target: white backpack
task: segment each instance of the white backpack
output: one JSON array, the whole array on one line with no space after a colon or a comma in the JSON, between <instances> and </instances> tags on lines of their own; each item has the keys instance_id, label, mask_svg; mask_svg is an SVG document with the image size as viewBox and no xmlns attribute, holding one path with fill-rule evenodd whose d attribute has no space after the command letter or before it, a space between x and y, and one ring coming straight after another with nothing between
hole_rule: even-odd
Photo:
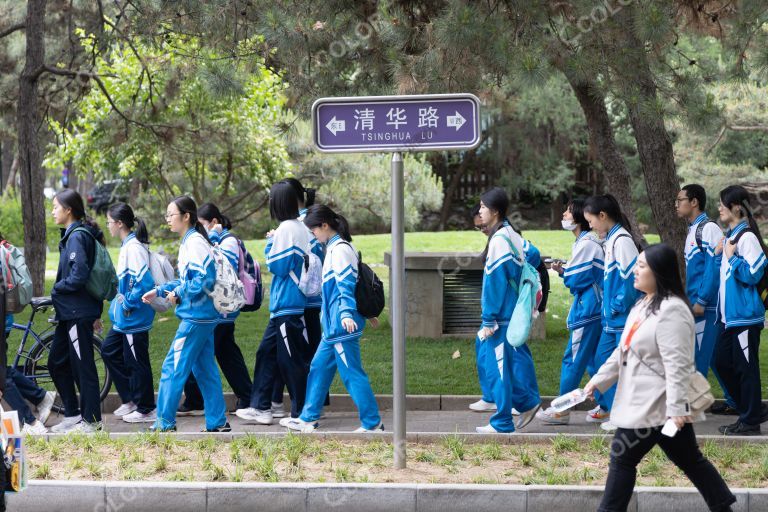
<instances>
[{"instance_id":1,"label":"white backpack","mask_svg":"<svg viewBox=\"0 0 768 512\"><path fill-rule=\"evenodd\" d=\"M214 289L209 295L213 301L214 307L219 313L226 314L235 312L240 310L245 303L245 297L243 285L239 278L237 273L221 249L218 245L213 245L212 250L216 271L216 279Z\"/></svg>"},{"instance_id":2,"label":"white backpack","mask_svg":"<svg viewBox=\"0 0 768 512\"><path fill-rule=\"evenodd\" d=\"M322 284L322 263L320 259L316 254L309 252L304 258L304 262L302 266L302 271L298 286L301 292L307 297L314 297L321 294Z\"/></svg>"},{"instance_id":3,"label":"white backpack","mask_svg":"<svg viewBox=\"0 0 768 512\"><path fill-rule=\"evenodd\" d=\"M144 246L147 250L149 255L148 262L149 270L154 281L155 286L160 286L174 279L175 275L174 270L167 256L164 254L149 250L149 248ZM149 303L150 307L155 311L161 313L168 311L172 306L171 302L167 299L158 296Z\"/></svg>"}]
</instances>

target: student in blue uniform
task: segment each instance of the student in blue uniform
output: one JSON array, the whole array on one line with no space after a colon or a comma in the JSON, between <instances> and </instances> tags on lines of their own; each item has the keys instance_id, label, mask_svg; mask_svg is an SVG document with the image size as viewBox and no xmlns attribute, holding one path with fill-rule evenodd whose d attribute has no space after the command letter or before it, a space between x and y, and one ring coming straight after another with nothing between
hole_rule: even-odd
<instances>
[{"instance_id":1,"label":"student in blue uniform","mask_svg":"<svg viewBox=\"0 0 768 512\"><path fill-rule=\"evenodd\" d=\"M603 247L605 253L603 290L602 319L603 332L597 346L592 368L599 369L618 346L629 312L637 300L639 293L634 287L633 272L639 252L635 244L628 219L621 210L617 200L610 194L589 197L584 204L584 215L593 230L605 240ZM604 393L596 393L597 407L589 411L586 418L587 422L603 423L602 428L607 431L612 431L616 428L608 421L616 389L615 385Z\"/></svg>"},{"instance_id":2,"label":"student in blue uniform","mask_svg":"<svg viewBox=\"0 0 768 512\"><path fill-rule=\"evenodd\" d=\"M235 338L235 322L241 312L223 313L214 331L214 352L220 368L237 399L236 409L248 407L253 384L243 356ZM198 208L198 218L205 229L211 242L219 245L222 251L232 265L236 272L240 272L240 247L237 239L230 231L233 225L214 203L205 203ZM184 389L185 399L177 412L177 416L195 416L204 414L204 399L193 375L190 375Z\"/></svg>"},{"instance_id":3,"label":"student in blue uniform","mask_svg":"<svg viewBox=\"0 0 768 512\"><path fill-rule=\"evenodd\" d=\"M155 313L151 306L142 302L141 297L155 286L150 269L149 237L144 222L135 216L131 207L124 203L117 203L108 208L107 219L108 229L111 235L120 239L122 243L116 269L119 282L117 296L112 300L109 311L112 327L102 343L102 356L123 403L113 414L129 423L155 422L156 418L153 375L149 353L149 332L153 324Z\"/></svg>"},{"instance_id":4,"label":"student in blue uniform","mask_svg":"<svg viewBox=\"0 0 768 512\"><path fill-rule=\"evenodd\" d=\"M724 329L716 346L715 366L728 392L735 402L739 415L738 420L733 424L720 427L720 432L726 435L761 435L760 424L768 420L768 412L762 403L759 352L760 334L765 322L765 307L756 287L766 270L766 248L751 209L749 195L744 187L733 185L721 190L719 208L720 220L728 227L727 236L715 249L715 254L722 255L720 270L719 313Z\"/></svg>"},{"instance_id":5,"label":"student in blue uniform","mask_svg":"<svg viewBox=\"0 0 768 512\"><path fill-rule=\"evenodd\" d=\"M179 278L152 289L143 296L142 300L147 303L159 296L167 299L176 306L175 312L180 323L162 367L158 392L157 419L151 429L158 431L171 431L176 429L176 413L183 389L190 372L194 374L205 401L205 432L227 432L232 430L226 419L226 411L219 371L214 359L214 345L213 334L220 317L208 292L213 290L216 282L216 269L211 245L204 228L197 218L197 205L189 196L180 196L171 201L167 207L165 218L170 230L181 237L178 259L178 274Z\"/></svg>"},{"instance_id":6,"label":"student in blue uniform","mask_svg":"<svg viewBox=\"0 0 768 512\"><path fill-rule=\"evenodd\" d=\"M552 267L563 279L573 298L567 321L570 337L562 360L559 395L562 395L578 388L585 371L592 377L596 369L591 366L602 332L601 318L604 265L604 255L602 243L592 231L583 213L584 200L574 199L563 214L562 225L564 229L572 232L577 239L573 245L571 259L567 264L553 263ZM543 423L551 425L567 425L570 419L570 411L558 412L551 408L539 412L537 416Z\"/></svg>"},{"instance_id":7,"label":"student in blue uniform","mask_svg":"<svg viewBox=\"0 0 768 512\"><path fill-rule=\"evenodd\" d=\"M85 288L95 261L97 243L105 244L103 235L97 226L86 218L82 197L75 190L67 189L61 191L54 196L52 215L56 224L63 227L59 246L60 256L56 280L51 292L57 323L48 358L48 368L64 407L64 419L50 430L55 433L65 433L73 431L91 433L102 429L100 405L100 386L94 358L93 339L94 324L99 321L102 313L103 301L92 297ZM80 403L77 397L76 380L80 395Z\"/></svg>"},{"instance_id":8,"label":"student in blue uniform","mask_svg":"<svg viewBox=\"0 0 768 512\"><path fill-rule=\"evenodd\" d=\"M358 255L350 243L352 239L346 219L322 204L310 207L304 219L305 224L320 243L326 244L326 258L323 265L322 310L321 316L323 337L311 364L307 387L307 399L299 418L286 418L279 423L292 431L310 432L316 429L330 385L337 369L345 386L358 409L361 425L355 432L364 433L384 430L376 400L367 375L362 366L359 343L366 320L357 310L355 295L357 281Z\"/></svg>"},{"instance_id":9,"label":"student in blue uniform","mask_svg":"<svg viewBox=\"0 0 768 512\"><path fill-rule=\"evenodd\" d=\"M313 357L319 346L322 336L322 331L320 318L321 304L321 293L307 298L306 306L304 314L304 321L306 326L307 336L311 349L311 356ZM289 184L294 190L297 196L299 207L298 221L303 221L309 208L314 205L316 191L311 188L305 188L297 178L287 178L281 181ZM272 403L273 418L280 418L284 417L283 400L285 384L278 374L273 390ZM310 231L310 249L323 263L325 256L325 248ZM330 404L328 396L325 402L326 406Z\"/></svg>"},{"instance_id":10,"label":"student in blue uniform","mask_svg":"<svg viewBox=\"0 0 768 512\"><path fill-rule=\"evenodd\" d=\"M273 219L281 222L278 228L269 234L265 251L267 267L273 275L270 290L270 319L257 353L250 407L236 410L236 415L247 422L268 425L273 423L272 401L276 374L279 372L288 389L292 404L291 417L299 417L305 401L307 377L311 360L311 348L306 333L306 328L303 317L306 306L306 298L299 287L305 259L310 250L310 235L305 225L298 218L298 201L295 191L288 183L278 182L270 189L270 214Z\"/></svg>"},{"instance_id":11,"label":"student in blue uniform","mask_svg":"<svg viewBox=\"0 0 768 512\"><path fill-rule=\"evenodd\" d=\"M723 232L716 222L708 218L705 212L707 199L705 189L699 184L690 184L685 186L678 192L675 202L677 215L687 221L689 226L684 248L684 255L686 263L686 283L688 299L693 306L696 337L695 351L696 369L706 377L711 365L716 378L720 381L719 376L714 368L712 358L717 340L720 338L722 323L717 321L717 300L719 288L719 276L722 254L715 254L715 249L723 239ZM737 414L735 403L725 390L725 386L720 382L725 394L725 403L712 407L711 412L718 414Z\"/></svg>"},{"instance_id":12,"label":"student in blue uniform","mask_svg":"<svg viewBox=\"0 0 768 512\"><path fill-rule=\"evenodd\" d=\"M512 313L517 302L517 292L509 282L519 282L525 256L523 250L523 239L511 226L506 218L509 207L509 198L503 189L496 187L482 194L480 213L484 225L489 226L489 240L484 254L485 264L482 292L482 326L479 336L488 345L485 350L488 361L486 366L493 378L493 394L497 407L496 413L491 417L489 425L477 428L478 433L511 433L526 426L534 417L541 405L533 360L527 344L514 348L506 341L506 333ZM513 407L522 413L513 419L512 412Z\"/></svg>"}]
</instances>

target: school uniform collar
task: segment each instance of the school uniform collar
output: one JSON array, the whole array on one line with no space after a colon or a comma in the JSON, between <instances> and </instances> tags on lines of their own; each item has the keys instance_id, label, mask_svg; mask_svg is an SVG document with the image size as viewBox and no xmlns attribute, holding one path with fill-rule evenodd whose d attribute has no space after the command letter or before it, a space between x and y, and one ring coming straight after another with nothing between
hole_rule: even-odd
<instances>
[{"instance_id":1,"label":"school uniform collar","mask_svg":"<svg viewBox=\"0 0 768 512\"><path fill-rule=\"evenodd\" d=\"M302 208L304 209L299 210L299 213L298 218L300 219L306 216L308 209L306 208Z\"/></svg>"},{"instance_id":2,"label":"school uniform collar","mask_svg":"<svg viewBox=\"0 0 768 512\"><path fill-rule=\"evenodd\" d=\"M341 242L341 238L339 234L338 233L336 234L330 238L326 244L328 248L330 248L337 243Z\"/></svg>"},{"instance_id":3,"label":"school uniform collar","mask_svg":"<svg viewBox=\"0 0 768 512\"><path fill-rule=\"evenodd\" d=\"M222 240L227 236L230 234L229 230L225 228L224 227L220 233L219 238Z\"/></svg>"},{"instance_id":4,"label":"school uniform collar","mask_svg":"<svg viewBox=\"0 0 768 512\"><path fill-rule=\"evenodd\" d=\"M703 212L691 223L688 225L691 226L697 225L700 223L705 222L709 220L706 214L706 213Z\"/></svg>"},{"instance_id":5,"label":"school uniform collar","mask_svg":"<svg viewBox=\"0 0 768 512\"><path fill-rule=\"evenodd\" d=\"M130 232L123 241L121 245L121 246L125 246L131 240L136 238L136 236L134 232Z\"/></svg>"},{"instance_id":6,"label":"school uniform collar","mask_svg":"<svg viewBox=\"0 0 768 512\"><path fill-rule=\"evenodd\" d=\"M616 223L609 231L607 235L606 239L610 239L615 233L623 227L620 223Z\"/></svg>"},{"instance_id":7,"label":"school uniform collar","mask_svg":"<svg viewBox=\"0 0 768 512\"><path fill-rule=\"evenodd\" d=\"M77 220L71 224L66 228L61 228L61 234L62 238L63 238L68 235L75 229L83 225L83 221Z\"/></svg>"},{"instance_id":8,"label":"school uniform collar","mask_svg":"<svg viewBox=\"0 0 768 512\"><path fill-rule=\"evenodd\" d=\"M729 230L727 236L730 238L732 238L742 231L743 231L748 228L748 223L745 221L743 221L740 223L735 227L731 230Z\"/></svg>"},{"instance_id":9,"label":"school uniform collar","mask_svg":"<svg viewBox=\"0 0 768 512\"><path fill-rule=\"evenodd\" d=\"M191 235L197 232L195 228L193 227L186 232L182 239L182 242L180 243L184 244Z\"/></svg>"},{"instance_id":10,"label":"school uniform collar","mask_svg":"<svg viewBox=\"0 0 768 512\"><path fill-rule=\"evenodd\" d=\"M581 230L583 231L577 236L576 241L577 242L581 240L583 238L589 235L590 231Z\"/></svg>"}]
</instances>

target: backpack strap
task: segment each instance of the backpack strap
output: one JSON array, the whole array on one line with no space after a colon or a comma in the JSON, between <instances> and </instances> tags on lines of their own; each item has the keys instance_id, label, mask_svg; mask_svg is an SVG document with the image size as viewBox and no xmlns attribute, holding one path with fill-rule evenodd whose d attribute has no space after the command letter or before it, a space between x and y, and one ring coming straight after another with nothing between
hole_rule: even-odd
<instances>
[{"instance_id":1,"label":"backpack strap","mask_svg":"<svg viewBox=\"0 0 768 512\"><path fill-rule=\"evenodd\" d=\"M697 226L695 234L695 241L700 251L703 251L702 246L703 235L703 231L706 225L710 223L716 224L716 222L710 219L708 219L700 223Z\"/></svg>"},{"instance_id":2,"label":"backpack strap","mask_svg":"<svg viewBox=\"0 0 768 512\"><path fill-rule=\"evenodd\" d=\"M519 252L508 235L506 233L502 233L496 232L500 237L506 241L510 248L513 255L520 259L524 265L526 263L525 259L521 257ZM520 287L522 283L517 283L511 280L508 281L512 287L516 294L519 294Z\"/></svg>"},{"instance_id":3,"label":"backpack strap","mask_svg":"<svg viewBox=\"0 0 768 512\"><path fill-rule=\"evenodd\" d=\"M613 254L615 250L615 246L618 239L623 237L630 238L632 241L632 237L628 234L624 233L620 233L614 240L612 246L612 254ZM633 242L634 244L634 239Z\"/></svg>"}]
</instances>

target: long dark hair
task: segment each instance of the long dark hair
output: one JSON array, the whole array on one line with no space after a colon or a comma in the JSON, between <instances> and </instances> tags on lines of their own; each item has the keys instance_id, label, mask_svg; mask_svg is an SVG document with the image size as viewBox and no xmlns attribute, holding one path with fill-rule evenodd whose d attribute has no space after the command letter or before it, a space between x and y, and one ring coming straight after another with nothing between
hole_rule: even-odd
<instances>
[{"instance_id":1,"label":"long dark hair","mask_svg":"<svg viewBox=\"0 0 768 512\"><path fill-rule=\"evenodd\" d=\"M603 212L613 221L620 224L635 240L636 238L635 232L634 234L628 218L622 210L617 199L612 194L606 194L588 197L584 203L583 212L589 213L596 216Z\"/></svg>"},{"instance_id":2,"label":"long dark hair","mask_svg":"<svg viewBox=\"0 0 768 512\"><path fill-rule=\"evenodd\" d=\"M316 190L312 188L305 188L298 179L292 177L282 180L290 185L295 191L300 202L303 203L305 208L311 207L315 202Z\"/></svg>"},{"instance_id":3,"label":"long dark hair","mask_svg":"<svg viewBox=\"0 0 768 512\"><path fill-rule=\"evenodd\" d=\"M272 219L277 220L281 222L287 220L295 219L299 216L298 198L296 193L292 186L287 181L281 181L276 183L271 187L269 195L269 201L270 215Z\"/></svg>"},{"instance_id":4,"label":"long dark hair","mask_svg":"<svg viewBox=\"0 0 768 512\"><path fill-rule=\"evenodd\" d=\"M481 202L488 209L497 211L499 216L499 221L493 226L488 226L488 239L482 255L483 260L487 255L491 238L502 226L507 217L510 204L509 198L505 190L500 187L494 187L487 191L481 195Z\"/></svg>"},{"instance_id":5,"label":"long dark hair","mask_svg":"<svg viewBox=\"0 0 768 512\"><path fill-rule=\"evenodd\" d=\"M92 228L97 232L96 238L102 245L106 246L106 241L97 223L92 219L86 215L84 202L81 195L76 191L72 189L63 189L54 196L58 203L63 207L71 210L71 214L75 219Z\"/></svg>"},{"instance_id":6,"label":"long dark hair","mask_svg":"<svg viewBox=\"0 0 768 512\"><path fill-rule=\"evenodd\" d=\"M197 206L195 202L191 197L184 195L175 198L170 202L176 205L181 215L189 214L190 218L190 224L196 231L202 235L209 244L211 243L208 237L205 229L199 221L197 211Z\"/></svg>"},{"instance_id":7,"label":"long dark hair","mask_svg":"<svg viewBox=\"0 0 768 512\"><path fill-rule=\"evenodd\" d=\"M214 203L204 203L198 207L197 215L199 219L204 219L207 221L211 221L214 219L218 220L222 227L228 230L232 229L232 224L228 217L222 214L219 208Z\"/></svg>"},{"instance_id":8,"label":"long dark hair","mask_svg":"<svg viewBox=\"0 0 768 512\"><path fill-rule=\"evenodd\" d=\"M649 314L657 313L662 301L672 296L678 297L686 303L690 309L690 304L684 287L679 267L677 254L673 248L665 243L660 243L647 246L643 252L645 256L647 264L653 273L656 283L656 292L650 303L648 310Z\"/></svg>"},{"instance_id":9,"label":"long dark hair","mask_svg":"<svg viewBox=\"0 0 768 512\"><path fill-rule=\"evenodd\" d=\"M134 212L130 206L122 202L118 202L109 207L108 214L113 220L122 222L129 230L134 230L137 240L142 243L149 244L149 238L147 229L143 220L134 216Z\"/></svg>"},{"instance_id":10,"label":"long dark hair","mask_svg":"<svg viewBox=\"0 0 768 512\"><path fill-rule=\"evenodd\" d=\"M340 235L340 237L348 242L352 242L348 221L342 215L335 213L330 207L323 205L314 205L309 208L303 222L310 229L318 227L325 223Z\"/></svg>"},{"instance_id":11,"label":"long dark hair","mask_svg":"<svg viewBox=\"0 0 768 512\"><path fill-rule=\"evenodd\" d=\"M733 185L727 187L720 192L720 200L723 205L730 210L735 206L739 206L742 213L741 218L747 217L750 230L754 232L764 253L768 253L768 249L765 244L762 237L757 223L753 216L752 209L750 203L750 197L748 192L743 186L737 185Z\"/></svg>"}]
</instances>

